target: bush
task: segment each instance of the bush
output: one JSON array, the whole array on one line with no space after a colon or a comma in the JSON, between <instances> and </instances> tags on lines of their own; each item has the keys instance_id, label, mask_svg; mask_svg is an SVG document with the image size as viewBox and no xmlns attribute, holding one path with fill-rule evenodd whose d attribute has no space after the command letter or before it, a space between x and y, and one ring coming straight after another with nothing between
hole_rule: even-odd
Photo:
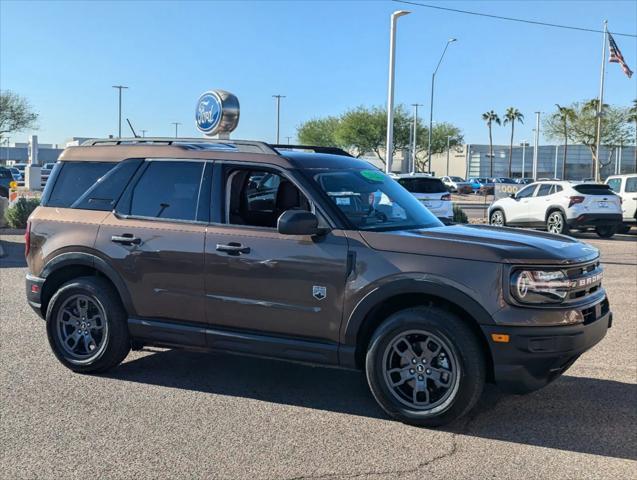
<instances>
[{"instance_id":1,"label":"bush","mask_svg":"<svg viewBox=\"0 0 637 480\"><path fill-rule=\"evenodd\" d=\"M468 223L468 218L464 211L458 206L454 204L453 209L453 221L456 223Z\"/></svg>"},{"instance_id":2,"label":"bush","mask_svg":"<svg viewBox=\"0 0 637 480\"><path fill-rule=\"evenodd\" d=\"M35 208L39 206L41 200L34 198L28 199L21 197L10 207L5 211L5 219L10 227L19 229L26 228L28 218Z\"/></svg>"}]
</instances>

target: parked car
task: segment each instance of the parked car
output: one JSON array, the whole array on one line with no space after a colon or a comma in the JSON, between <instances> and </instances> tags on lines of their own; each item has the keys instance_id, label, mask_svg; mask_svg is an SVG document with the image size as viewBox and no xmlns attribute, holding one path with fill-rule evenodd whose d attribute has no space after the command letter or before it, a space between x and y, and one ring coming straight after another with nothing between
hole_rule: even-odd
<instances>
[{"instance_id":1,"label":"parked car","mask_svg":"<svg viewBox=\"0 0 637 480\"><path fill-rule=\"evenodd\" d=\"M494 177L496 178L491 178L490 181L495 184L497 183L508 184L516 184L516 183L513 179L506 177Z\"/></svg>"},{"instance_id":2,"label":"parked car","mask_svg":"<svg viewBox=\"0 0 637 480\"><path fill-rule=\"evenodd\" d=\"M446 187L440 179L422 174L401 174L394 177L400 184L420 201L437 217L445 222L449 222L453 220L453 208L451 200L451 196Z\"/></svg>"},{"instance_id":3,"label":"parked car","mask_svg":"<svg viewBox=\"0 0 637 480\"><path fill-rule=\"evenodd\" d=\"M10 169L6 168L7 167L0 166L0 196L7 198L9 197L9 192L11 183L15 181L12 173Z\"/></svg>"},{"instance_id":4,"label":"parked car","mask_svg":"<svg viewBox=\"0 0 637 480\"><path fill-rule=\"evenodd\" d=\"M614 194L607 184L573 183L566 181L547 181L534 183L523 188L515 194L496 201L489 208L490 225L502 226L545 227L550 233L567 234L570 228L579 228L594 227L596 232L600 237L609 238L615 234L622 221L620 197Z\"/></svg>"},{"instance_id":5,"label":"parked car","mask_svg":"<svg viewBox=\"0 0 637 480\"><path fill-rule=\"evenodd\" d=\"M485 177L471 177L468 181L472 186L473 189L477 184L478 188L475 192L483 195L490 195L494 193L494 183L489 178Z\"/></svg>"},{"instance_id":6,"label":"parked car","mask_svg":"<svg viewBox=\"0 0 637 480\"><path fill-rule=\"evenodd\" d=\"M14 167L8 167L8 168L11 172L15 181L18 182L19 182L23 181L23 177L22 174L19 169L18 169Z\"/></svg>"},{"instance_id":7,"label":"parked car","mask_svg":"<svg viewBox=\"0 0 637 480\"><path fill-rule=\"evenodd\" d=\"M482 187L482 183L481 183L479 178L472 177L467 179L467 183L472 187L473 193L477 193L480 189Z\"/></svg>"},{"instance_id":8,"label":"parked car","mask_svg":"<svg viewBox=\"0 0 637 480\"><path fill-rule=\"evenodd\" d=\"M611 190L621 197L622 201L622 210L623 224L620 228L620 233L628 233L631 227L637 225L637 174L627 174L623 175L615 175L607 178L605 183L609 186Z\"/></svg>"},{"instance_id":9,"label":"parked car","mask_svg":"<svg viewBox=\"0 0 637 480\"><path fill-rule=\"evenodd\" d=\"M450 192L459 193L471 193L473 190L470 184L461 177L455 176L445 176L441 178L442 182L444 183Z\"/></svg>"},{"instance_id":10,"label":"parked car","mask_svg":"<svg viewBox=\"0 0 637 480\"><path fill-rule=\"evenodd\" d=\"M19 170L23 177L24 178L25 169L27 165L26 163L17 163L11 166Z\"/></svg>"},{"instance_id":11,"label":"parked car","mask_svg":"<svg viewBox=\"0 0 637 480\"><path fill-rule=\"evenodd\" d=\"M523 178L519 178L515 179L515 183L522 184L530 184L534 182L535 181L531 178L525 177Z\"/></svg>"},{"instance_id":12,"label":"parked car","mask_svg":"<svg viewBox=\"0 0 637 480\"><path fill-rule=\"evenodd\" d=\"M597 250L572 238L480 225L443 225L424 205L391 178L364 161L337 150L285 151L261 142L225 140L97 139L64 151L27 226L25 238L27 301L46 322L47 339L57 359L70 370L83 373L105 372L116 367L131 350L150 346L217 350L364 370L373 396L389 415L406 423L429 426L447 424L472 410L488 380L516 392L534 391L560 376L581 354L603 339L612 320ZM249 198L249 191L268 175L279 177L275 193Z\"/></svg>"}]
</instances>

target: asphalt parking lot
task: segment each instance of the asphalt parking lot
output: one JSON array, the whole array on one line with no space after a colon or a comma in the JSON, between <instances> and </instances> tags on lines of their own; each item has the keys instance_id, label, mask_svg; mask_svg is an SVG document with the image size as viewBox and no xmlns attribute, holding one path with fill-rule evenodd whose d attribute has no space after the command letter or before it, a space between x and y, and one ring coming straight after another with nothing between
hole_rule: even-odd
<instances>
[{"instance_id":1,"label":"asphalt parking lot","mask_svg":"<svg viewBox=\"0 0 637 480\"><path fill-rule=\"evenodd\" d=\"M417 429L389 419L374 402L361 373L245 357L157 349L131 353L120 367L106 376L75 375L56 361L48 346L44 324L26 304L23 291L24 267L22 238L17 235L2 235L2 243L7 256L0 258L0 478L110 478L328 479L517 478L637 478L637 234L621 235L602 241L593 233L578 236L601 249L607 289L614 314L614 326L603 341L580 358L564 376L542 390L525 396L506 396L489 386L471 416L443 429Z\"/></svg>"}]
</instances>

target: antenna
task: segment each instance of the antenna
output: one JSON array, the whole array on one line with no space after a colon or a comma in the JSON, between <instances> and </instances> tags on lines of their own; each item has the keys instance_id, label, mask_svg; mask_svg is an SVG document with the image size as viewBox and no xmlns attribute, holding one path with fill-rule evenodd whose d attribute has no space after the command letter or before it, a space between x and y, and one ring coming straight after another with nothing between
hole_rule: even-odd
<instances>
[{"instance_id":1,"label":"antenna","mask_svg":"<svg viewBox=\"0 0 637 480\"><path fill-rule=\"evenodd\" d=\"M139 137L136 133L129 119L127 117L126 120L135 138L139 138Z\"/></svg>"}]
</instances>

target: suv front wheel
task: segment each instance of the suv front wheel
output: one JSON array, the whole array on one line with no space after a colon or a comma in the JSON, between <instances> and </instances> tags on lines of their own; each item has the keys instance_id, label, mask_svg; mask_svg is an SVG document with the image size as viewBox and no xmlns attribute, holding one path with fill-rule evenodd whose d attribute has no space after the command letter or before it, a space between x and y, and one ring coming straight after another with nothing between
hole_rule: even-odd
<instances>
[{"instance_id":1,"label":"suv front wheel","mask_svg":"<svg viewBox=\"0 0 637 480\"><path fill-rule=\"evenodd\" d=\"M466 414L479 399L484 385L486 373L484 354L474 334L464 322L455 316L439 308L416 307L394 313L379 327L372 337L366 358L366 374L371 391L379 404L390 416L409 424L420 426L437 426L446 424Z\"/></svg>"},{"instance_id":2,"label":"suv front wheel","mask_svg":"<svg viewBox=\"0 0 637 480\"><path fill-rule=\"evenodd\" d=\"M128 331L126 314L116 293L108 282L98 277L80 277L63 284L53 296L47 308L46 321L48 339L54 353L60 362L73 371L84 373L97 373L106 371L118 365L126 356L130 349L130 340Z\"/></svg>"},{"instance_id":3,"label":"suv front wheel","mask_svg":"<svg viewBox=\"0 0 637 480\"><path fill-rule=\"evenodd\" d=\"M491 213L490 218L490 224L494 226L498 226L502 227L506 225L506 221L505 219L504 212L501 210L496 210Z\"/></svg>"}]
</instances>

